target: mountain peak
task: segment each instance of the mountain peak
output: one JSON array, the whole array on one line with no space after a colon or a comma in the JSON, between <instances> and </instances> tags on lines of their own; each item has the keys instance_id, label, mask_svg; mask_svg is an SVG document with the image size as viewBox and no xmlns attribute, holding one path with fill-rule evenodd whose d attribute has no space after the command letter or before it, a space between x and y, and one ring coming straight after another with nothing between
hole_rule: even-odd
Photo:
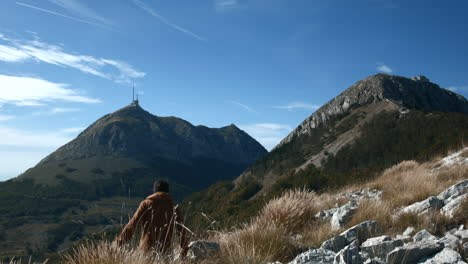
<instances>
[{"instance_id":1,"label":"mountain peak","mask_svg":"<svg viewBox=\"0 0 468 264\"><path fill-rule=\"evenodd\" d=\"M420 76L409 78L381 73L368 77L356 83L334 98L320 108L302 123L276 147L291 141L295 135L308 134L313 129L322 125L326 124L331 117L347 113L359 107L387 100L399 107L417 109L425 111L434 111L453 112L468 113L468 101L462 96L448 90L440 88L437 84L433 83L425 76Z\"/></svg>"},{"instance_id":2,"label":"mountain peak","mask_svg":"<svg viewBox=\"0 0 468 264\"><path fill-rule=\"evenodd\" d=\"M154 115L142 108L136 100L132 103L112 113L103 116L88 127L76 138L41 161L43 164L51 161L72 160L103 156L122 157L131 157L145 162L161 158L183 161L187 161L198 158L202 158L226 161L234 161L244 164L249 164L265 154L266 150L255 140L233 125L221 128L210 128L203 126L195 126L185 120L175 117L162 117Z\"/></svg>"}]
</instances>

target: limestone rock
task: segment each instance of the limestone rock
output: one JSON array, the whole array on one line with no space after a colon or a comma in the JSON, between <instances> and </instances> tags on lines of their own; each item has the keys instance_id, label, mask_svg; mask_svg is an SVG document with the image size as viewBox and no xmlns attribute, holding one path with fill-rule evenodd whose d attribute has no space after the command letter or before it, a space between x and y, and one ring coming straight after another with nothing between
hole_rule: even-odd
<instances>
[{"instance_id":1,"label":"limestone rock","mask_svg":"<svg viewBox=\"0 0 468 264\"><path fill-rule=\"evenodd\" d=\"M404 236L412 236L415 232L415 228L413 227L407 227L405 231L401 234Z\"/></svg>"},{"instance_id":2,"label":"limestone rock","mask_svg":"<svg viewBox=\"0 0 468 264\"><path fill-rule=\"evenodd\" d=\"M323 210L319 212L315 215L315 217L321 219L321 220L325 220L330 219L333 215L338 209L339 208L334 208L327 210Z\"/></svg>"},{"instance_id":3,"label":"limestone rock","mask_svg":"<svg viewBox=\"0 0 468 264\"><path fill-rule=\"evenodd\" d=\"M289 262L289 264L332 264L334 260L336 254L335 252L324 249L311 249L307 251L302 253L296 257L293 261Z\"/></svg>"},{"instance_id":4,"label":"limestone rock","mask_svg":"<svg viewBox=\"0 0 468 264\"><path fill-rule=\"evenodd\" d=\"M343 249L339 251L335 257L334 262L334 264L362 264L363 262L361 256L360 257L357 241L354 241L354 242L347 246Z\"/></svg>"},{"instance_id":5,"label":"limestone rock","mask_svg":"<svg viewBox=\"0 0 468 264\"><path fill-rule=\"evenodd\" d=\"M438 210L443 207L444 204L443 201L433 195L425 200L412 204L400 210L400 214L410 213L415 214L422 214Z\"/></svg>"},{"instance_id":6,"label":"limestone rock","mask_svg":"<svg viewBox=\"0 0 468 264\"><path fill-rule=\"evenodd\" d=\"M416 243L416 241L429 240L436 240L440 239L438 237L433 235L429 232L426 230L424 229L415 234L413 238Z\"/></svg>"},{"instance_id":7,"label":"limestone rock","mask_svg":"<svg viewBox=\"0 0 468 264\"><path fill-rule=\"evenodd\" d=\"M427 258L417 263L420 264L460 264L465 263L459 253L449 248L444 248L443 250L432 257Z\"/></svg>"},{"instance_id":8,"label":"limestone rock","mask_svg":"<svg viewBox=\"0 0 468 264\"><path fill-rule=\"evenodd\" d=\"M321 248L335 252L338 252L345 247L350 243L343 235L339 235L327 240L322 243Z\"/></svg>"},{"instance_id":9,"label":"limestone rock","mask_svg":"<svg viewBox=\"0 0 468 264\"><path fill-rule=\"evenodd\" d=\"M361 245L361 251L367 256L371 258L376 258L385 259L388 253L400 246L403 246L403 242L400 240L395 240L387 236L379 236L381 237L376 237L368 239Z\"/></svg>"},{"instance_id":10,"label":"limestone rock","mask_svg":"<svg viewBox=\"0 0 468 264\"><path fill-rule=\"evenodd\" d=\"M467 243L468 241L468 230L464 229L465 230L458 230L453 233L456 236L461 239L463 243Z\"/></svg>"},{"instance_id":11,"label":"limestone rock","mask_svg":"<svg viewBox=\"0 0 468 264\"><path fill-rule=\"evenodd\" d=\"M418 241L397 248L390 252L387 256L387 263L392 264L406 264L415 263L425 258L433 255L439 252L443 249L443 244L433 240Z\"/></svg>"},{"instance_id":12,"label":"limestone rock","mask_svg":"<svg viewBox=\"0 0 468 264\"><path fill-rule=\"evenodd\" d=\"M457 251L462 242L463 241L456 236L452 234L448 233L446 233L444 237L438 241L444 244L444 247L452 249Z\"/></svg>"},{"instance_id":13,"label":"limestone rock","mask_svg":"<svg viewBox=\"0 0 468 264\"><path fill-rule=\"evenodd\" d=\"M357 240L359 245L368 238L374 236L378 233L378 227L377 222L373 221L366 221L354 226L338 235L326 241L322 244L321 248L332 251L337 252L353 242L353 241Z\"/></svg>"},{"instance_id":14,"label":"limestone rock","mask_svg":"<svg viewBox=\"0 0 468 264\"><path fill-rule=\"evenodd\" d=\"M460 207L465 200L468 199L468 193L464 193L466 194L461 195L456 198L449 200L449 202L441 209L441 213L449 217L453 217L454 215Z\"/></svg>"},{"instance_id":15,"label":"limestone rock","mask_svg":"<svg viewBox=\"0 0 468 264\"><path fill-rule=\"evenodd\" d=\"M334 213L331 219L331 224L332 230L338 230L344 227L349 219L350 219L352 215L356 210L358 206L358 204L354 199L346 204L337 209Z\"/></svg>"},{"instance_id":16,"label":"limestone rock","mask_svg":"<svg viewBox=\"0 0 468 264\"><path fill-rule=\"evenodd\" d=\"M188 257L193 260L197 260L204 259L211 257L219 253L220 251L220 246L218 243L205 241L194 241L189 244L188 249Z\"/></svg>"},{"instance_id":17,"label":"limestone rock","mask_svg":"<svg viewBox=\"0 0 468 264\"><path fill-rule=\"evenodd\" d=\"M468 242L467 242L463 244L461 248L461 252L463 256L466 260L468 257Z\"/></svg>"},{"instance_id":18,"label":"limestone rock","mask_svg":"<svg viewBox=\"0 0 468 264\"><path fill-rule=\"evenodd\" d=\"M337 195L337 198L342 198L359 201L365 199L379 201L383 192L383 191L375 189L372 189L366 188L361 190L353 192L345 193L344 193Z\"/></svg>"},{"instance_id":19,"label":"limestone rock","mask_svg":"<svg viewBox=\"0 0 468 264\"><path fill-rule=\"evenodd\" d=\"M397 234L396 239L402 241L404 243L408 243L413 242L413 237L409 236L402 235L398 235Z\"/></svg>"},{"instance_id":20,"label":"limestone rock","mask_svg":"<svg viewBox=\"0 0 468 264\"><path fill-rule=\"evenodd\" d=\"M385 261L382 260L378 258L372 258L374 259L369 259L365 260L363 264L386 264Z\"/></svg>"},{"instance_id":21,"label":"limestone rock","mask_svg":"<svg viewBox=\"0 0 468 264\"><path fill-rule=\"evenodd\" d=\"M450 201L455 199L464 194L468 193L468 180L464 180L450 187L444 191L440 193L437 197L438 198L445 201L447 203L451 202Z\"/></svg>"}]
</instances>

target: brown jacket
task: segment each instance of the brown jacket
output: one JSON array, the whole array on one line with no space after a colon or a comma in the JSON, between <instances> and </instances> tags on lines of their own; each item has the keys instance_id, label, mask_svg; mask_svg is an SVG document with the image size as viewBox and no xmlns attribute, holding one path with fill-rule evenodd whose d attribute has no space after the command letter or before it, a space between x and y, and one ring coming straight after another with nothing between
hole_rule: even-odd
<instances>
[{"instance_id":1,"label":"brown jacket","mask_svg":"<svg viewBox=\"0 0 468 264\"><path fill-rule=\"evenodd\" d=\"M174 204L170 194L163 192L156 192L148 197L140 203L140 205L133 217L125 227L117 240L118 244L121 245L131 239L137 229L138 225L142 227L142 235L140 241L140 247L145 250L155 250L161 252L166 252L170 250L174 229L174 227L179 234L181 239L181 247L185 250L188 243L185 228L183 228L183 217L179 209Z\"/></svg>"}]
</instances>

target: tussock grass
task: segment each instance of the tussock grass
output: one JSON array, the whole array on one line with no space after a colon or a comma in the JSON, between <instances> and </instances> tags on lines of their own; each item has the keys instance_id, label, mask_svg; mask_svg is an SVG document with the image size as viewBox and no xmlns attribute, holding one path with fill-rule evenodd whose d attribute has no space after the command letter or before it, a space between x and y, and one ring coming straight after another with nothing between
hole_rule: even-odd
<instances>
[{"instance_id":1,"label":"tussock grass","mask_svg":"<svg viewBox=\"0 0 468 264\"><path fill-rule=\"evenodd\" d=\"M129 246L117 246L116 242L103 241L98 242L89 242L81 245L75 248L72 253L65 255L63 259L63 264L125 264L129 263L136 264L156 264L183 263L183 261L177 258L176 254L165 255L159 254L156 252L147 252L142 250L137 247Z\"/></svg>"},{"instance_id":2,"label":"tussock grass","mask_svg":"<svg viewBox=\"0 0 468 264\"><path fill-rule=\"evenodd\" d=\"M217 241L221 244L222 252L217 263L230 264L236 264L240 263L251 264L272 262L278 260L286 260L291 257L296 253L295 248L291 241L286 229L273 223L271 223L265 226L255 222L254 222L244 226L244 227L228 233L220 233L217 238Z\"/></svg>"},{"instance_id":3,"label":"tussock grass","mask_svg":"<svg viewBox=\"0 0 468 264\"><path fill-rule=\"evenodd\" d=\"M315 192L311 191L296 189L298 190L290 190L286 192L281 196L273 199L265 205L258 217L255 219L256 225L265 225L272 224L278 227L280 227L290 232L294 232L300 229L314 218L314 215L319 211L320 201Z\"/></svg>"},{"instance_id":4,"label":"tussock grass","mask_svg":"<svg viewBox=\"0 0 468 264\"><path fill-rule=\"evenodd\" d=\"M0 259L0 264L22 264L27 263L21 260L23 259L18 259L14 258L8 262L4 262L1 260ZM33 262L31 257L28 261L27 264L47 264L48 262L47 260L43 262L39 263L40 262Z\"/></svg>"},{"instance_id":5,"label":"tussock grass","mask_svg":"<svg viewBox=\"0 0 468 264\"><path fill-rule=\"evenodd\" d=\"M319 248L323 242L337 235L344 230L332 230L329 222L318 222L318 221L312 224L309 228L304 229L303 233L302 244L309 248Z\"/></svg>"}]
</instances>

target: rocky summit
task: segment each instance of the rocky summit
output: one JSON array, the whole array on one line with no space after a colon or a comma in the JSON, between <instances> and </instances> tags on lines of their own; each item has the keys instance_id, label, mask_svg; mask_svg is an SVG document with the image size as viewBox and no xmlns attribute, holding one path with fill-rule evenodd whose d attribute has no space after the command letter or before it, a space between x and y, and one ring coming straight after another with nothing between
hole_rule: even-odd
<instances>
[{"instance_id":1,"label":"rocky summit","mask_svg":"<svg viewBox=\"0 0 468 264\"><path fill-rule=\"evenodd\" d=\"M290 141L296 136L310 133L312 129L316 128L326 123L331 117L346 113L363 106L387 100L397 105L401 108L413 108L428 111L434 111L455 112L468 113L468 101L462 96L448 90L440 88L438 84L432 83L426 76L420 76L409 78L385 74L377 74L357 82L342 93L328 102L300 124L295 130L282 140L278 147Z\"/></svg>"}]
</instances>

